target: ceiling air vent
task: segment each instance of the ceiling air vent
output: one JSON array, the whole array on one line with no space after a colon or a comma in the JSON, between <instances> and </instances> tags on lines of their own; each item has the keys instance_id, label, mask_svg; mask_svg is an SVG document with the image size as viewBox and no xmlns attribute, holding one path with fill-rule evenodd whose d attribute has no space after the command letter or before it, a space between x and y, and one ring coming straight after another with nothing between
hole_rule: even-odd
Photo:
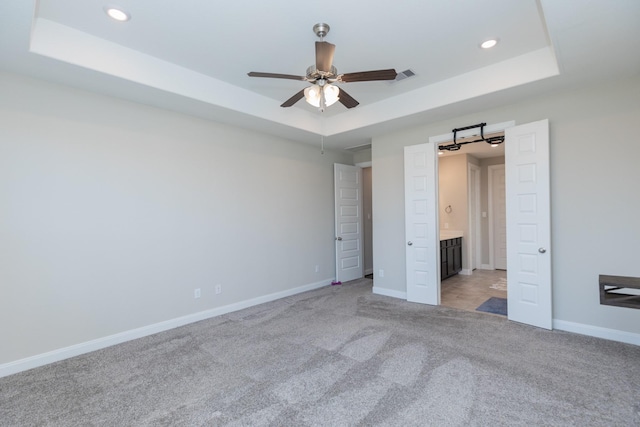
<instances>
[{"instance_id":1,"label":"ceiling air vent","mask_svg":"<svg viewBox=\"0 0 640 427\"><path fill-rule=\"evenodd\" d=\"M398 73L394 81L397 82L398 82L407 78L415 76L415 74L412 70L408 69L404 71Z\"/></svg>"},{"instance_id":2,"label":"ceiling air vent","mask_svg":"<svg viewBox=\"0 0 640 427\"><path fill-rule=\"evenodd\" d=\"M360 145L346 148L346 150L353 152L355 152L371 148L371 144L362 144L364 145Z\"/></svg>"}]
</instances>

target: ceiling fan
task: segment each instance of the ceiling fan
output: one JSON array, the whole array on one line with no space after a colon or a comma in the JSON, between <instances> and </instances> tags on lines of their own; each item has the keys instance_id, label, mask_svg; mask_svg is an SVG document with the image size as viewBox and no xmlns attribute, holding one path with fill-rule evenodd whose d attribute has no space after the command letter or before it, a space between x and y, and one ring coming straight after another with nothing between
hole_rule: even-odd
<instances>
[{"instance_id":1,"label":"ceiling fan","mask_svg":"<svg viewBox=\"0 0 640 427\"><path fill-rule=\"evenodd\" d=\"M359 103L341 88L336 87L333 83L344 83L389 80L394 80L398 73L393 69L389 69L339 74L333 63L335 45L322 40L330 30L329 24L319 23L313 26L313 31L322 41L315 41L316 57L316 63L308 68L305 76L259 72L249 72L247 76L299 80L313 83L313 85L301 90L283 103L280 107L290 107L304 97L311 104L319 108L321 112L327 107L338 101L348 108L356 107Z\"/></svg>"}]
</instances>

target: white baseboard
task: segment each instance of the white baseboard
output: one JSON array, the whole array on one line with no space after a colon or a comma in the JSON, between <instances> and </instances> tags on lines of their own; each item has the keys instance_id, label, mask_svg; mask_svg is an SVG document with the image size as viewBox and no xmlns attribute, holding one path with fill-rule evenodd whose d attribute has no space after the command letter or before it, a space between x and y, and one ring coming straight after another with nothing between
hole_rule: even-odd
<instances>
[{"instance_id":1,"label":"white baseboard","mask_svg":"<svg viewBox=\"0 0 640 427\"><path fill-rule=\"evenodd\" d=\"M254 306L330 285L334 278L279 292L262 296L232 304L203 311L115 334L66 347L11 362L0 364L0 378L20 372L73 357L125 342L151 335L185 325Z\"/></svg>"},{"instance_id":2,"label":"white baseboard","mask_svg":"<svg viewBox=\"0 0 640 427\"><path fill-rule=\"evenodd\" d=\"M406 292L399 291L387 289L385 288L376 287L374 286L372 290L374 294L382 295L405 300L407 299L407 295Z\"/></svg>"},{"instance_id":3,"label":"white baseboard","mask_svg":"<svg viewBox=\"0 0 640 427\"><path fill-rule=\"evenodd\" d=\"M483 270L494 270L494 268L490 266L492 265L486 264L482 264L479 268Z\"/></svg>"},{"instance_id":4,"label":"white baseboard","mask_svg":"<svg viewBox=\"0 0 640 427\"><path fill-rule=\"evenodd\" d=\"M369 269L365 269L364 274L365 275L373 274L373 268Z\"/></svg>"},{"instance_id":5,"label":"white baseboard","mask_svg":"<svg viewBox=\"0 0 640 427\"><path fill-rule=\"evenodd\" d=\"M616 341L640 346L640 334L589 325L553 319L553 328L564 331L576 333L584 335Z\"/></svg>"},{"instance_id":6,"label":"white baseboard","mask_svg":"<svg viewBox=\"0 0 640 427\"><path fill-rule=\"evenodd\" d=\"M472 275L472 270L470 269L463 269L458 273L461 275Z\"/></svg>"}]
</instances>

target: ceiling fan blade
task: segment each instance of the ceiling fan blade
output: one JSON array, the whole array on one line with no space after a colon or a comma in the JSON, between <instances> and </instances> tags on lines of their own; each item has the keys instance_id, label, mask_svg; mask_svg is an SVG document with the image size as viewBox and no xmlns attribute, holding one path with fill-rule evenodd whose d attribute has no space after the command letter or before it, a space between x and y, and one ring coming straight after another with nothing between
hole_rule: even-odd
<instances>
[{"instance_id":1,"label":"ceiling fan blade","mask_svg":"<svg viewBox=\"0 0 640 427\"><path fill-rule=\"evenodd\" d=\"M331 70L335 49L335 45L324 41L322 42L315 42L316 50L316 69L319 71L328 72L332 71Z\"/></svg>"},{"instance_id":2,"label":"ceiling fan blade","mask_svg":"<svg viewBox=\"0 0 640 427\"><path fill-rule=\"evenodd\" d=\"M304 90L306 89L302 89L282 104L281 103L281 107L290 107L294 105L297 102L304 97Z\"/></svg>"},{"instance_id":3,"label":"ceiling fan blade","mask_svg":"<svg viewBox=\"0 0 640 427\"><path fill-rule=\"evenodd\" d=\"M345 83L352 82L377 81L382 80L394 80L397 75L396 71L393 69L387 69L383 70L367 71L362 72L348 73L338 76L338 80Z\"/></svg>"},{"instance_id":4,"label":"ceiling fan blade","mask_svg":"<svg viewBox=\"0 0 640 427\"><path fill-rule=\"evenodd\" d=\"M347 108L351 108L356 107L360 103L357 101L347 93L341 88L339 88L339 101Z\"/></svg>"},{"instance_id":5,"label":"ceiling fan blade","mask_svg":"<svg viewBox=\"0 0 640 427\"><path fill-rule=\"evenodd\" d=\"M269 73L257 72L250 72L246 74L251 77L257 77L276 78L283 79L302 80L302 81L306 80L306 77L286 74Z\"/></svg>"}]
</instances>

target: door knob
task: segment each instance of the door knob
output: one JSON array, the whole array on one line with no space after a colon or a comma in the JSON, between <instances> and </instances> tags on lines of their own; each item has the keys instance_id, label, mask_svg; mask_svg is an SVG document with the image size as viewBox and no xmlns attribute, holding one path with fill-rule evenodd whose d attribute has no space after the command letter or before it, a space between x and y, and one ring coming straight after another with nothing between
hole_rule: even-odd
<instances>
[{"instance_id":1,"label":"door knob","mask_svg":"<svg viewBox=\"0 0 640 427\"><path fill-rule=\"evenodd\" d=\"M542 254L546 253L546 249L542 247L538 249L538 252Z\"/></svg>"},{"instance_id":2,"label":"door knob","mask_svg":"<svg viewBox=\"0 0 640 427\"><path fill-rule=\"evenodd\" d=\"M338 241L342 241L343 240L342 237L337 237L336 240Z\"/></svg>"},{"instance_id":3,"label":"door knob","mask_svg":"<svg viewBox=\"0 0 640 427\"><path fill-rule=\"evenodd\" d=\"M409 240L407 244L409 245L407 246L411 246L414 244L410 241Z\"/></svg>"}]
</instances>

